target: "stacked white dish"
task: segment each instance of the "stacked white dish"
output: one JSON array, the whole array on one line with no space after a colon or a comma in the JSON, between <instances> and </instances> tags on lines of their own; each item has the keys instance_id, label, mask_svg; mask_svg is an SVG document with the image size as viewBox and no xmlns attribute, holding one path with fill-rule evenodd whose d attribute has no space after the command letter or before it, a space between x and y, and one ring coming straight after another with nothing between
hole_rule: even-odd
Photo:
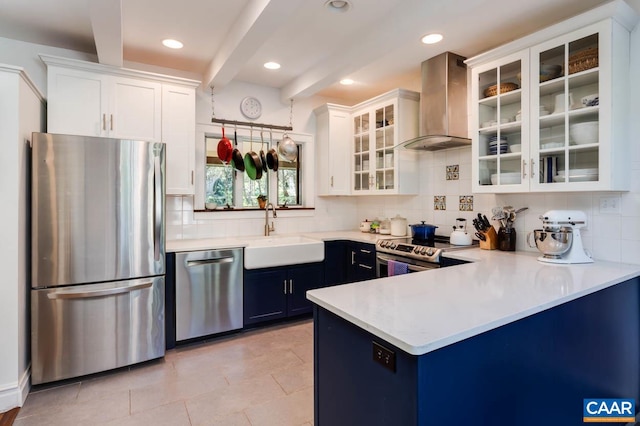
<instances>
[{"instance_id":1,"label":"stacked white dish","mask_svg":"<svg viewBox=\"0 0 640 426\"><path fill-rule=\"evenodd\" d=\"M520 184L520 172L506 172L500 174L500 184ZM491 177L490 177L492 185L498 184L498 174L491 174Z\"/></svg>"},{"instance_id":2,"label":"stacked white dish","mask_svg":"<svg viewBox=\"0 0 640 426\"><path fill-rule=\"evenodd\" d=\"M544 105L540 105L539 110L539 116L545 116L550 114L550 113L546 108Z\"/></svg>"},{"instance_id":3,"label":"stacked white dish","mask_svg":"<svg viewBox=\"0 0 640 426\"><path fill-rule=\"evenodd\" d=\"M583 169L573 169L569 170L569 182L576 182L597 181L599 176L599 168L585 168ZM553 178L553 182L565 182L566 171L561 169Z\"/></svg>"},{"instance_id":4,"label":"stacked white dish","mask_svg":"<svg viewBox=\"0 0 640 426\"><path fill-rule=\"evenodd\" d=\"M489 137L489 155L497 155L498 149L502 155L508 151L508 144L506 136L501 136L499 141L500 143L498 148L498 140L497 135Z\"/></svg>"}]
</instances>

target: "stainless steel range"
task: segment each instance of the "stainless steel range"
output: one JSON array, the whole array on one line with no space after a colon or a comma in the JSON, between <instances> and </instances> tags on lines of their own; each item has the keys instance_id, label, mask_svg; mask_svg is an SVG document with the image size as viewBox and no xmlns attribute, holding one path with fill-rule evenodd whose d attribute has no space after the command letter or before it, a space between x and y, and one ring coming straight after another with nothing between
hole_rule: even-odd
<instances>
[{"instance_id":1,"label":"stainless steel range","mask_svg":"<svg viewBox=\"0 0 640 426\"><path fill-rule=\"evenodd\" d=\"M378 240L376 244L376 268L378 277L384 277L388 276L388 261L390 260L407 264L409 272L417 272L462 263L466 263L442 257L442 252L472 248L478 246L477 242L470 246L458 246L450 244L449 237L436 235L433 239L427 240L416 240L411 238Z\"/></svg>"}]
</instances>

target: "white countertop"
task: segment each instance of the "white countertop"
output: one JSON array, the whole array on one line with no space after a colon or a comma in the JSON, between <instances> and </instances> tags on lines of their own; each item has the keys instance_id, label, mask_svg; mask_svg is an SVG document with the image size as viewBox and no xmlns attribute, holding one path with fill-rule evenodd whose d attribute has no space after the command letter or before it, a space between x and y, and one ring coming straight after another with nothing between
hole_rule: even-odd
<instances>
[{"instance_id":1,"label":"white countertop","mask_svg":"<svg viewBox=\"0 0 640 426\"><path fill-rule=\"evenodd\" d=\"M538 262L536 253L491 251L476 248L445 253L449 257L472 261L472 263L415 273L307 291L309 300L413 355L421 355L616 284L640 275L640 266L600 261L591 264L559 265Z\"/></svg>"},{"instance_id":2,"label":"white countertop","mask_svg":"<svg viewBox=\"0 0 640 426\"><path fill-rule=\"evenodd\" d=\"M220 249L242 247L248 246L249 242L257 239L268 238L287 237L292 235L275 233L268 237L264 236L252 236L229 238L214 238L192 239L170 240L166 241L166 252L175 252ZM333 231L329 232L319 232L294 234L323 241L340 240L348 240L374 244L378 239L399 238L406 238L404 237L393 237L389 235L366 233L355 231Z\"/></svg>"}]
</instances>

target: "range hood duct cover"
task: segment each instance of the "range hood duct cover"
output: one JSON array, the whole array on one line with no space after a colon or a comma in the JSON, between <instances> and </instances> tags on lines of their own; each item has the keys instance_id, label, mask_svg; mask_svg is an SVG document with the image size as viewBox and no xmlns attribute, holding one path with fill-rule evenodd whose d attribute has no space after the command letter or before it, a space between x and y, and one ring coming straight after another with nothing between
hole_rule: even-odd
<instances>
[{"instance_id":1,"label":"range hood duct cover","mask_svg":"<svg viewBox=\"0 0 640 426\"><path fill-rule=\"evenodd\" d=\"M422 84L421 99L420 136L402 143L398 146L407 149L432 151L471 145L471 141L468 137L467 82L467 69L464 62L465 58L450 52L446 52L422 62L421 70Z\"/></svg>"}]
</instances>

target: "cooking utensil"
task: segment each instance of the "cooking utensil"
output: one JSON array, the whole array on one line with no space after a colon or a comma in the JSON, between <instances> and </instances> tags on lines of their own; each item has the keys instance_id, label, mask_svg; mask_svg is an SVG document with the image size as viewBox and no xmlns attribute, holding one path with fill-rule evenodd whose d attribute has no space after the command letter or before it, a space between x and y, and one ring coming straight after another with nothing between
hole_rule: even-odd
<instances>
[{"instance_id":1,"label":"cooking utensil","mask_svg":"<svg viewBox=\"0 0 640 426\"><path fill-rule=\"evenodd\" d=\"M232 161L233 167L237 170L241 172L245 172L245 167L242 154L241 153L237 148L237 137L237 133L234 129L234 143L236 146L236 148L233 149L232 154Z\"/></svg>"},{"instance_id":2,"label":"cooking utensil","mask_svg":"<svg viewBox=\"0 0 640 426\"><path fill-rule=\"evenodd\" d=\"M422 240L428 240L433 238L435 234L435 229L439 227L429 224L425 224L425 221L422 221L421 224L416 224L410 225L412 232L412 238Z\"/></svg>"},{"instance_id":3,"label":"cooking utensil","mask_svg":"<svg viewBox=\"0 0 640 426\"><path fill-rule=\"evenodd\" d=\"M259 156L253 150L252 129L250 132L250 137L251 151L245 154L244 159L244 163L246 172L248 176L252 180L257 180L261 179L262 175L262 165Z\"/></svg>"},{"instance_id":4,"label":"cooking utensil","mask_svg":"<svg viewBox=\"0 0 640 426\"><path fill-rule=\"evenodd\" d=\"M486 241L486 237L483 233L479 232L476 232L475 235L478 239L482 241Z\"/></svg>"},{"instance_id":5,"label":"cooking utensil","mask_svg":"<svg viewBox=\"0 0 640 426\"><path fill-rule=\"evenodd\" d=\"M270 148L267 153L266 156L267 164L268 168L272 170L273 171L277 171L278 169L278 155L275 149L274 148Z\"/></svg>"},{"instance_id":6,"label":"cooking utensil","mask_svg":"<svg viewBox=\"0 0 640 426\"><path fill-rule=\"evenodd\" d=\"M530 248L536 248L544 255L558 256L567 252L571 247L573 236L571 228L565 229L553 232L549 232L542 229L538 229L528 233L527 236L527 242ZM531 239L532 234L534 238L534 244L532 244Z\"/></svg>"},{"instance_id":7,"label":"cooking utensil","mask_svg":"<svg viewBox=\"0 0 640 426\"><path fill-rule=\"evenodd\" d=\"M262 169L265 174L268 170L265 153L263 149L261 149L260 152L260 160L262 165ZM261 131L260 133L261 137L261 141L262 143L261 148L264 147L264 143L263 132Z\"/></svg>"},{"instance_id":8,"label":"cooking utensil","mask_svg":"<svg viewBox=\"0 0 640 426\"><path fill-rule=\"evenodd\" d=\"M456 225L453 226L453 231L450 235L450 243L454 245L472 245L472 240L471 235L466 232L466 219L462 218L456 218Z\"/></svg>"},{"instance_id":9,"label":"cooking utensil","mask_svg":"<svg viewBox=\"0 0 640 426\"><path fill-rule=\"evenodd\" d=\"M223 125L222 130L222 137L217 146L217 154L219 159L225 164L231 161L232 156L233 148L231 141L225 136L225 129Z\"/></svg>"},{"instance_id":10,"label":"cooking utensil","mask_svg":"<svg viewBox=\"0 0 640 426\"><path fill-rule=\"evenodd\" d=\"M289 137L287 133L284 133L282 141L278 145L278 150L279 154L289 161L293 162L297 160L298 152L298 148L295 142Z\"/></svg>"}]
</instances>

